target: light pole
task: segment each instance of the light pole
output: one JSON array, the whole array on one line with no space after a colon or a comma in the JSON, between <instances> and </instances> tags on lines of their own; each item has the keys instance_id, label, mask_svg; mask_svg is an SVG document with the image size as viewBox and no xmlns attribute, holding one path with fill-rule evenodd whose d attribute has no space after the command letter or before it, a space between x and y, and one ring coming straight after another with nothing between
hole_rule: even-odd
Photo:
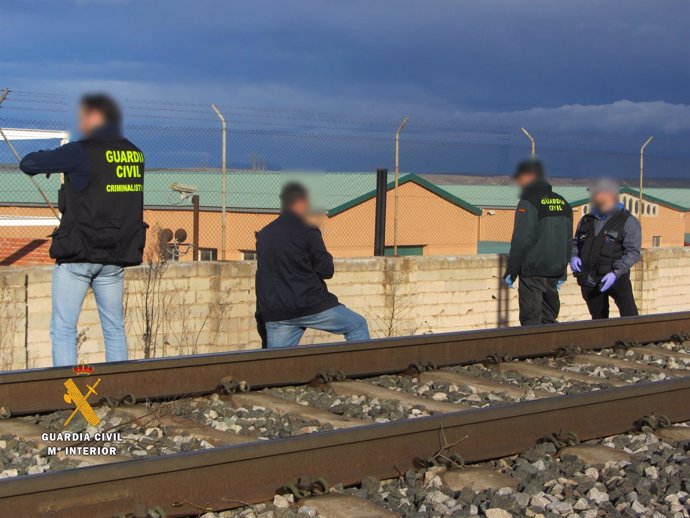
<instances>
[{"instance_id":1,"label":"light pole","mask_svg":"<svg viewBox=\"0 0 690 518\"><path fill-rule=\"evenodd\" d=\"M522 127L521 130L530 141L531 143L531 157L534 158L536 154L536 141L528 131L526 128Z\"/></svg>"},{"instance_id":2,"label":"light pole","mask_svg":"<svg viewBox=\"0 0 690 518\"><path fill-rule=\"evenodd\" d=\"M639 189L639 198L638 202L639 206L638 213L638 219L641 225L642 220L643 210L642 211L643 203L643 191L644 169L644 152L647 146L651 143L654 138L653 136L650 136L642 145L640 149L640 166Z\"/></svg>"},{"instance_id":3,"label":"light pole","mask_svg":"<svg viewBox=\"0 0 690 518\"><path fill-rule=\"evenodd\" d=\"M395 143L395 175L394 198L394 231L393 250L393 254L396 258L398 254L398 199L399 177L399 152L400 136L402 131L409 121L409 117L406 116L401 123L396 132Z\"/></svg>"},{"instance_id":4,"label":"light pole","mask_svg":"<svg viewBox=\"0 0 690 518\"><path fill-rule=\"evenodd\" d=\"M227 155L226 157L227 126L225 118L215 104L211 104L211 107L221 121L222 131L222 168L221 191L221 212L222 216L221 225L221 260L226 260L226 224L227 184L226 180L227 172Z\"/></svg>"}]
</instances>

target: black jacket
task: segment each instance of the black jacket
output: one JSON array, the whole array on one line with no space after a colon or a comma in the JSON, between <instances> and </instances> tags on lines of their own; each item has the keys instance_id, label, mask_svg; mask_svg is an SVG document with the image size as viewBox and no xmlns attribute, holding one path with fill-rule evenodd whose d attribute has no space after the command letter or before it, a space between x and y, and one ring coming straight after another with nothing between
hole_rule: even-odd
<instances>
[{"instance_id":1,"label":"black jacket","mask_svg":"<svg viewBox=\"0 0 690 518\"><path fill-rule=\"evenodd\" d=\"M518 276L529 277L541 277L565 279L567 275L567 267L570 257L570 248L572 241L573 215L571 207L561 196L554 192L549 182L537 180L524 188L516 211L514 228L506 275L510 275L514 281Z\"/></svg>"},{"instance_id":2,"label":"black jacket","mask_svg":"<svg viewBox=\"0 0 690 518\"><path fill-rule=\"evenodd\" d=\"M142 152L128 140L124 139L116 126L104 125L86 139L71 143L52 151L31 153L22 160L20 167L28 174L65 172L65 180L58 197L58 206L62 215L59 227L52 235L50 254L58 263L93 263L123 266L141 265L147 226L143 220L144 157Z\"/></svg>"},{"instance_id":3,"label":"black jacket","mask_svg":"<svg viewBox=\"0 0 690 518\"><path fill-rule=\"evenodd\" d=\"M31 176L42 174L63 173L70 181L74 191L83 191L87 186L90 178L91 164L89 153L80 141L71 142L52 150L32 152L28 154L21 160L20 169L25 173ZM91 135L91 139L104 141L122 139L122 131L117 125L107 124L99 128Z\"/></svg>"},{"instance_id":4,"label":"black jacket","mask_svg":"<svg viewBox=\"0 0 690 518\"><path fill-rule=\"evenodd\" d=\"M316 314L339 305L337 297L328 291L325 281L334 275L334 265L332 256L326 249L320 230L308 224L298 216L290 212L283 212L278 218L257 233L257 252L258 266L256 278L257 310L265 322L291 319Z\"/></svg>"}]
</instances>

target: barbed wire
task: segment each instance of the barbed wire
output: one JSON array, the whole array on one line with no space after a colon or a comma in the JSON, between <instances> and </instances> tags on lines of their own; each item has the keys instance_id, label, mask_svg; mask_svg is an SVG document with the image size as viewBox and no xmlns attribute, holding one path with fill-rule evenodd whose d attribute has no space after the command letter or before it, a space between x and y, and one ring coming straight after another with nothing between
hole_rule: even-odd
<instances>
[{"instance_id":1,"label":"barbed wire","mask_svg":"<svg viewBox=\"0 0 690 518\"><path fill-rule=\"evenodd\" d=\"M259 123L265 119L284 126L286 122L303 124L317 122L327 125L355 129L361 125L386 127L390 131L395 131L402 120L403 116L389 116L314 111L284 108L241 106L217 103L218 107L230 118L230 122L240 122L235 119L250 123ZM191 120L207 120L215 117L210 108L210 103L200 103L165 100L134 98L125 97L121 100L130 107L129 117L135 117L144 116L152 118ZM464 121L453 115L447 116L449 120L442 121L414 115L405 132L413 132L421 130L456 132L469 132L477 134L505 134L510 137L518 126L506 124L490 124ZM42 104L50 104L50 99L64 105L69 105L67 94L14 91L11 93L26 97L19 102L27 103L34 102ZM581 140L592 139L587 134L575 132L564 132L555 128L539 127L540 139L549 139L561 136L573 136ZM191 117L187 119L176 116L158 116L147 114L153 111L204 115L203 119ZM609 139L613 143L621 138L602 135L596 137L596 142L601 143L602 139ZM524 138L516 133L515 138ZM30 99L38 96L42 99Z\"/></svg>"},{"instance_id":2,"label":"barbed wire","mask_svg":"<svg viewBox=\"0 0 690 518\"><path fill-rule=\"evenodd\" d=\"M240 106L220 104L220 108L225 111L231 131L260 136L310 138L319 135L324 139L357 139L381 142L390 141L401 119L390 116L332 113L284 108ZM525 146L524 136L513 127L506 125L482 125L460 120L439 121L422 117L412 119L401 136L408 145L467 146L489 144L499 146ZM123 99L127 104L127 120L137 121L143 119L164 122L155 129L163 131L191 131L193 127L200 131L200 126L183 126L187 123L201 123L210 129L218 127L216 116L206 103L171 100L128 98ZM539 149L565 153L571 151L597 153L601 156L625 156L637 154L640 140L630 135L613 135L602 133L595 136L576 131L565 132L551 128L530 128L537 137ZM69 114L71 102L69 94L18 90L13 90L3 106L3 112L22 113ZM649 157L683 160L688 157L688 149L665 149L666 153L656 151L653 147L648 153ZM144 130L147 126L131 122L127 127ZM34 119L31 123L48 126L48 121ZM72 122L65 117L65 125Z\"/></svg>"},{"instance_id":3,"label":"barbed wire","mask_svg":"<svg viewBox=\"0 0 690 518\"><path fill-rule=\"evenodd\" d=\"M343 113L334 113L285 108L241 106L221 103L219 107L225 114L230 127L236 129L268 128L301 133L326 129L361 134L369 138L380 134L389 137L393 135L403 117ZM426 138L438 140L440 144L459 140L480 142L488 140L497 144L514 142L519 145L524 139L517 126L504 124L489 125L460 120L461 115L447 115L454 120L440 120L423 117L413 117L400 138L406 140L424 133ZM608 134L604 132L590 133L575 130L569 131L542 126L529 129L537 138L540 149L564 150L568 148L586 151L633 154L639 152L640 138L634 135ZM125 97L127 120L147 119L183 123L201 123L215 125L216 118L210 107L210 103ZM72 97L64 93L58 93L12 90L10 96L3 107L7 111L32 113L69 114ZM666 148L666 154L650 150L649 156L683 158L690 157L690 149Z\"/></svg>"}]
</instances>

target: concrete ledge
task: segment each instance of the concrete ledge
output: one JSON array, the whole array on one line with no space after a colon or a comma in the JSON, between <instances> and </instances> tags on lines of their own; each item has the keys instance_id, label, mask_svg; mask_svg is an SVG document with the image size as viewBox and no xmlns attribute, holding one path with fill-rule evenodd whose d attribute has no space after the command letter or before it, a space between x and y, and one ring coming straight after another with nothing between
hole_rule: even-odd
<instances>
[{"instance_id":1,"label":"concrete ledge","mask_svg":"<svg viewBox=\"0 0 690 518\"><path fill-rule=\"evenodd\" d=\"M500 279L507 259L504 255L488 254L479 256L375 257L336 259L336 275L327 283L341 301L368 319L372 336L379 337L517 325L517 290L507 290ZM227 262L183 262L166 264L161 278L151 277L146 266L127 269L125 301L130 358L211 352L259 347L260 342L254 319L255 305L254 280L257 261L231 261ZM48 366L50 361L49 326L52 266L0 268L0 321L13 323L0 338L0 364L3 369ZM690 251L690 247L644 250L642 259L631 273L638 305L643 313L690 310L690 293L679 280L690 273ZM94 297L88 294L79 324L81 360L91 362L103 360L103 344ZM575 280L571 277L561 291L561 321L589 319ZM341 340L325 333L308 332L302 343ZM28 323L24 313L25 283L28 277ZM149 339L144 339L148 316L151 331ZM24 339L25 323L28 329L28 340Z\"/></svg>"}]
</instances>

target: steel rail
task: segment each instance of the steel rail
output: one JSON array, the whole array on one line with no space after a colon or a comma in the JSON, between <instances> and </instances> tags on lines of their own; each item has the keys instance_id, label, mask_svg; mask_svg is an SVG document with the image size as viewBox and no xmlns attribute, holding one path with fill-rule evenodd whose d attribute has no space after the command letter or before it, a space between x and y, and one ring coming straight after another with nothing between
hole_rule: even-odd
<instances>
[{"instance_id":1,"label":"steel rail","mask_svg":"<svg viewBox=\"0 0 690 518\"><path fill-rule=\"evenodd\" d=\"M690 330L690 311L599 321L587 321L528 327L503 328L375 340L360 343L316 345L278 350L259 350L133 361L95 365L95 374L100 378L99 397L119 397L129 394L140 400L210 393L217 390L222 378L229 377L247 382L254 388L306 383L314 379L318 373L337 370L352 378L402 372L412 364L431 361L440 366L469 364L485 360L490 353L507 354L515 358L527 358L552 354L559 348L573 345L588 350L612 347L617 340L634 338L641 343L664 340ZM15 416L70 408L63 398L65 378L75 376L70 367L8 372L0 375L0 405L9 409Z\"/></svg>"},{"instance_id":2,"label":"steel rail","mask_svg":"<svg viewBox=\"0 0 690 518\"><path fill-rule=\"evenodd\" d=\"M148 508L160 505L169 517L195 515L201 508L218 510L269 500L276 489L287 483L294 483L306 473L314 477L324 477L332 483L357 484L367 475L389 479L414 466L415 460L431 458L447 444L457 443L453 449L470 463L516 454L534 445L538 439L563 429L575 432L582 441L630 431L637 419L655 412L665 414L674 422L690 420L690 377L676 379L465 411L271 441L262 441L191 453L186 453L16 478L0 482L0 515L18 517L112 516L117 513L131 513L139 505Z\"/></svg>"}]
</instances>

